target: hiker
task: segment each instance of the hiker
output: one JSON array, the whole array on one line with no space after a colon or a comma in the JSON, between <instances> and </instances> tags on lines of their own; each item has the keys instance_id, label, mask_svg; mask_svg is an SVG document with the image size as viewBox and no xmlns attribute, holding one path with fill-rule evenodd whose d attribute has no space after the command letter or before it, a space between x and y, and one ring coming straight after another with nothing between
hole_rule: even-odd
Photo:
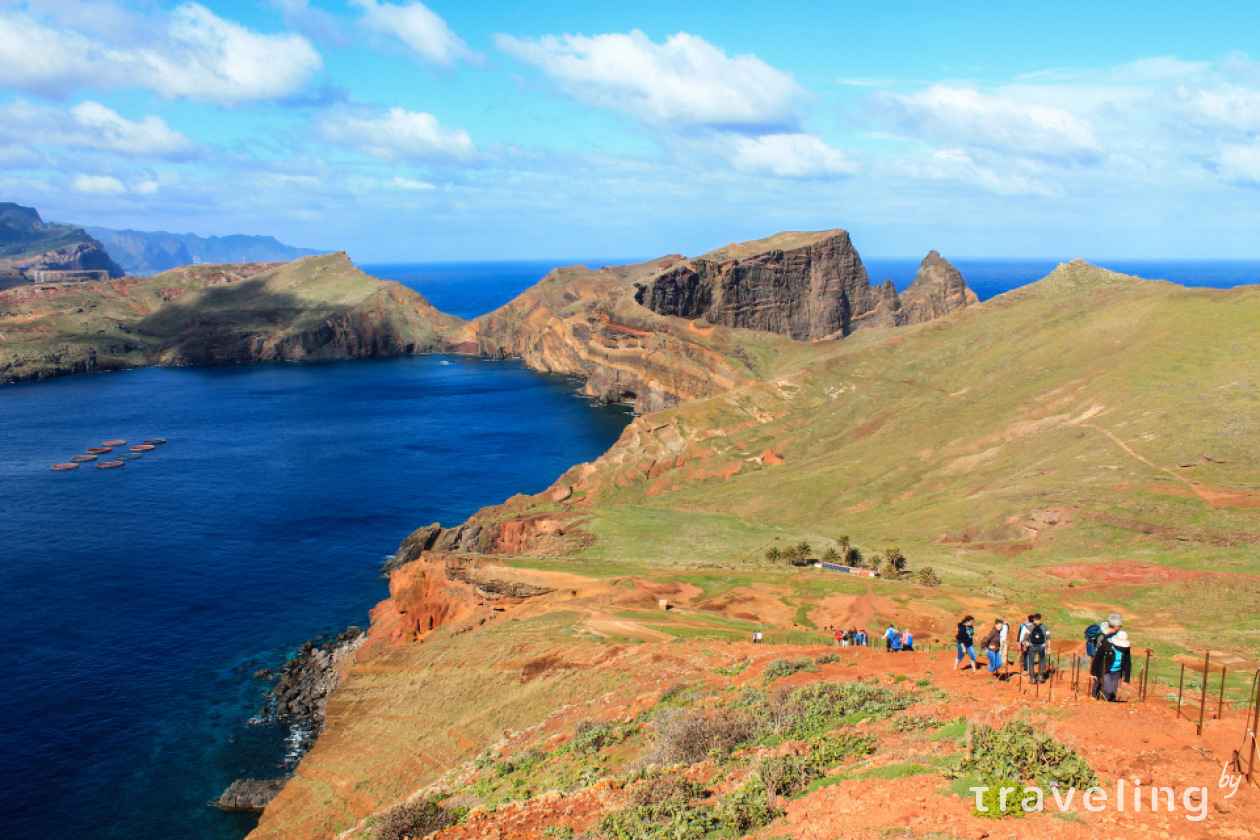
<instances>
[{"instance_id":1,"label":"hiker","mask_svg":"<svg viewBox=\"0 0 1260 840\"><path fill-rule=\"evenodd\" d=\"M913 647L914 641L911 630L908 626L901 637L901 649L905 652L915 652Z\"/></svg>"},{"instance_id":2,"label":"hiker","mask_svg":"<svg viewBox=\"0 0 1260 840\"><path fill-rule=\"evenodd\" d=\"M1004 622L999 618L993 622L992 628L981 641L981 647L987 651L989 665L988 670L990 674L996 673L1000 664L1005 660L1000 656L1001 648L1002 629Z\"/></svg>"},{"instance_id":3,"label":"hiker","mask_svg":"<svg viewBox=\"0 0 1260 840\"><path fill-rule=\"evenodd\" d=\"M1096 653L1099 640L1105 631L1102 624L1093 624L1084 629L1084 634L1086 649L1086 656L1092 660Z\"/></svg>"},{"instance_id":4,"label":"hiker","mask_svg":"<svg viewBox=\"0 0 1260 840\"><path fill-rule=\"evenodd\" d=\"M847 647L847 639L845 638L846 634L842 633L838 628L834 634L833 639L842 647Z\"/></svg>"},{"instance_id":5,"label":"hiker","mask_svg":"<svg viewBox=\"0 0 1260 840\"><path fill-rule=\"evenodd\" d=\"M869 640L868 635L865 629L861 629L863 630L859 630L859 645L863 647L869 646Z\"/></svg>"},{"instance_id":6,"label":"hiker","mask_svg":"<svg viewBox=\"0 0 1260 840\"><path fill-rule=\"evenodd\" d=\"M1029 631L1027 641L1028 649L1027 653L1030 682L1034 683L1047 681L1048 663L1047 648L1050 637L1049 632L1041 622L1043 617L1038 613L1031 616L1032 625Z\"/></svg>"},{"instance_id":7,"label":"hiker","mask_svg":"<svg viewBox=\"0 0 1260 840\"><path fill-rule=\"evenodd\" d=\"M893 652L901 652L903 648L903 634L898 631L897 632L894 627L893 637L891 643Z\"/></svg>"},{"instance_id":8,"label":"hiker","mask_svg":"<svg viewBox=\"0 0 1260 840\"><path fill-rule=\"evenodd\" d=\"M883 636L886 642L886 652L893 652L893 640L898 635L894 625L890 624Z\"/></svg>"},{"instance_id":9,"label":"hiker","mask_svg":"<svg viewBox=\"0 0 1260 840\"><path fill-rule=\"evenodd\" d=\"M1033 615L1029 614L1025 621L1021 622L1018 639L1020 655L1021 672L1027 673L1029 669L1028 642L1028 636L1031 631L1033 620Z\"/></svg>"},{"instance_id":10,"label":"hiker","mask_svg":"<svg viewBox=\"0 0 1260 840\"><path fill-rule=\"evenodd\" d=\"M956 640L958 649L957 656L953 670L957 670L958 664L963 660L964 656L970 656L972 671L975 672L978 668L974 647L974 617L968 614L957 626Z\"/></svg>"},{"instance_id":11,"label":"hiker","mask_svg":"<svg viewBox=\"0 0 1260 840\"><path fill-rule=\"evenodd\" d=\"M762 631L758 630L753 633L753 638L752 640L754 644L761 644L763 641L763 635Z\"/></svg>"},{"instance_id":12,"label":"hiker","mask_svg":"<svg viewBox=\"0 0 1260 840\"><path fill-rule=\"evenodd\" d=\"M852 646L860 646L863 644L862 637L864 634L860 633L857 628L850 628L850 637Z\"/></svg>"},{"instance_id":13,"label":"hiker","mask_svg":"<svg viewBox=\"0 0 1260 840\"><path fill-rule=\"evenodd\" d=\"M1009 622L1003 619L1000 634L1000 660L1003 666L1008 662L1008 645L1010 630Z\"/></svg>"},{"instance_id":14,"label":"hiker","mask_svg":"<svg viewBox=\"0 0 1260 840\"><path fill-rule=\"evenodd\" d=\"M1123 635L1123 616L1112 613L1100 627L1100 631L1095 644L1095 651L1091 658L1091 697L1103 700L1107 682L1111 683L1111 698L1114 702L1115 693L1118 689L1119 675L1123 674L1125 682L1129 682L1131 663L1127 635ZM1117 656L1114 652L1122 648L1122 653ZM1123 646L1116 642L1122 637Z\"/></svg>"}]
</instances>

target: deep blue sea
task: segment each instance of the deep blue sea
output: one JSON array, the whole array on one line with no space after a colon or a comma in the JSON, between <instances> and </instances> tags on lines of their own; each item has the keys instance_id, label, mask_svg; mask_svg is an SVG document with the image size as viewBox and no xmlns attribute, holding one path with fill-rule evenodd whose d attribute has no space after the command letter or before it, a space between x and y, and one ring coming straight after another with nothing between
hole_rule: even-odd
<instances>
[{"instance_id":1,"label":"deep blue sea","mask_svg":"<svg viewBox=\"0 0 1260 840\"><path fill-rule=\"evenodd\" d=\"M263 703L266 684L252 676L259 668L277 667L307 639L367 622L367 610L388 593L378 567L413 528L433 522L458 523L481 506L542 489L574 463L595 458L616 438L630 416L622 408L594 406L574 394L575 382L529 372L516 363L424 357L407 359L189 369L151 369L0 387L0 632L10 663L0 701L0 806L6 839L240 840L254 820L221 814L205 804L237 776L278 776L287 752L283 729L247 723ZM364 270L414 287L444 311L470 318L507 302L557 264L604 265L630 260L366 266ZM1260 262L1102 262L1109 269L1218 288L1260 281ZM1045 276L1057 260L955 260L982 299ZM115 436L134 442L156 435L170 442L121 469L52 473L47 467ZM903 289L913 277L919 260L868 260L872 281L890 278Z\"/></svg>"}]
</instances>

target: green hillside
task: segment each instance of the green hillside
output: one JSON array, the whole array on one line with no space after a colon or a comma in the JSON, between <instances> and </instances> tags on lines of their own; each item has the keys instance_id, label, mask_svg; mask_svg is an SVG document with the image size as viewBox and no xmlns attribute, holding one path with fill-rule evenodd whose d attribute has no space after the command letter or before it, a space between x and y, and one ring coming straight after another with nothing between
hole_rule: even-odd
<instances>
[{"instance_id":1,"label":"green hillside","mask_svg":"<svg viewBox=\"0 0 1260 840\"><path fill-rule=\"evenodd\" d=\"M932 323L809 345L809 360L773 379L641 419L594 468L576 468L558 482L574 491L562 504L543 493L529 507L487 511L487 518L551 511L570 522L571 547L582 557L628 564L761 566L766 549L806 539L818 554L845 534L866 552L899 546L914 567L930 566L960 593L998 601L1066 601L1066 589L1104 585L1090 597L1167 613L1167 623L1193 627L1184 639L1259 648L1260 640L1236 605L1260 600L1260 455L1255 447L1260 435L1260 287L1208 291L1119 275L1074 262L1032 285Z\"/></svg>"}]
</instances>

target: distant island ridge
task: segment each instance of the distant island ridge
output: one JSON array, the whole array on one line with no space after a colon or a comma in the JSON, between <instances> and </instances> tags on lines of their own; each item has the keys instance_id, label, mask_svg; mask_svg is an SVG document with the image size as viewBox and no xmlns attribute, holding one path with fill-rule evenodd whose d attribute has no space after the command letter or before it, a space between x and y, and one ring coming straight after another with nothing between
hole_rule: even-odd
<instances>
[{"instance_id":1,"label":"distant island ridge","mask_svg":"<svg viewBox=\"0 0 1260 840\"><path fill-rule=\"evenodd\" d=\"M111 257L131 275L151 275L183 266L208 263L246 263L285 262L325 252L320 250L290 246L280 242L273 236L247 235L203 236L191 233L178 234L160 231L121 230L87 225L84 230L104 245Z\"/></svg>"}]
</instances>

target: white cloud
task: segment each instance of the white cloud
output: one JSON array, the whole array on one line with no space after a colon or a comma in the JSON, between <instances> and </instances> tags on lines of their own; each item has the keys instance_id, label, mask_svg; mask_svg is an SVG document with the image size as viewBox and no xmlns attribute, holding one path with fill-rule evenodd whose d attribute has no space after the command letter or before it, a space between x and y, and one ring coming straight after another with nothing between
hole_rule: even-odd
<instances>
[{"instance_id":1,"label":"white cloud","mask_svg":"<svg viewBox=\"0 0 1260 840\"><path fill-rule=\"evenodd\" d=\"M352 4L362 10L363 24L370 30L396 38L411 50L424 62L448 68L461 60L475 60L479 58L449 27L443 19L420 2L399 5L373 0L351 0Z\"/></svg>"},{"instance_id":2,"label":"white cloud","mask_svg":"<svg viewBox=\"0 0 1260 840\"><path fill-rule=\"evenodd\" d=\"M431 190L437 188L431 183L403 177L395 177L386 183L387 186L399 189L410 190Z\"/></svg>"},{"instance_id":3,"label":"white cloud","mask_svg":"<svg viewBox=\"0 0 1260 840\"><path fill-rule=\"evenodd\" d=\"M77 192L93 195L115 196L127 192L127 187L117 178L110 176L88 175L79 174L72 180L72 188Z\"/></svg>"},{"instance_id":4,"label":"white cloud","mask_svg":"<svg viewBox=\"0 0 1260 840\"><path fill-rule=\"evenodd\" d=\"M41 147L56 146L107 151L135 157L178 159L189 157L195 147L190 138L174 130L160 117L149 115L138 121L128 120L109 108L94 101L86 101L67 110L37 105L20 100L0 107L0 142Z\"/></svg>"},{"instance_id":5,"label":"white cloud","mask_svg":"<svg viewBox=\"0 0 1260 840\"><path fill-rule=\"evenodd\" d=\"M368 115L362 116L346 114L328 116L319 125L320 132L330 142L381 160L407 162L467 162L476 157L477 149L468 133L462 130L446 128L432 114L409 111L396 107L381 115Z\"/></svg>"},{"instance_id":6,"label":"white cloud","mask_svg":"<svg viewBox=\"0 0 1260 840\"><path fill-rule=\"evenodd\" d=\"M537 66L568 95L585 104L626 113L645 122L678 129L709 128L758 132L796 131L799 120L795 105L805 94L790 75L771 66L751 54L733 57L699 37L682 32L657 45L638 29L625 34L543 36L538 39L520 39L506 35L496 36L498 47L516 57Z\"/></svg>"},{"instance_id":7,"label":"white cloud","mask_svg":"<svg viewBox=\"0 0 1260 840\"><path fill-rule=\"evenodd\" d=\"M1260 132L1260 90L1231 84L1214 84L1202 86L1180 85L1170 95L1170 110L1190 127L1234 134L1248 134Z\"/></svg>"},{"instance_id":8,"label":"white cloud","mask_svg":"<svg viewBox=\"0 0 1260 840\"><path fill-rule=\"evenodd\" d=\"M790 178L831 178L852 175L858 168L838 150L833 149L816 136L798 133L738 138L731 161L736 170L751 174L765 174Z\"/></svg>"},{"instance_id":9,"label":"white cloud","mask_svg":"<svg viewBox=\"0 0 1260 840\"><path fill-rule=\"evenodd\" d=\"M1251 145L1247 146L1227 146L1221 150L1216 160L1220 173L1228 180L1239 185L1256 187L1260 185L1260 145Z\"/></svg>"},{"instance_id":10,"label":"white cloud","mask_svg":"<svg viewBox=\"0 0 1260 840\"><path fill-rule=\"evenodd\" d=\"M0 85L45 96L62 97L81 89L149 88L166 97L229 105L288 96L304 88L323 64L320 56L307 40L296 34L263 35L221 18L197 3L185 3L158 21L158 37L134 43L90 37L69 24L49 24L24 11L0 11Z\"/></svg>"},{"instance_id":11,"label":"white cloud","mask_svg":"<svg viewBox=\"0 0 1260 840\"><path fill-rule=\"evenodd\" d=\"M962 146L989 150L1018 157L1032 157L1065 162L1094 162L1101 156L1102 148L1095 136L1093 124L1062 108L1038 104L1023 103L999 96L988 95L972 89L935 85L919 93L908 95L886 93L881 95L880 104L906 134L950 146Z\"/></svg>"}]
</instances>

